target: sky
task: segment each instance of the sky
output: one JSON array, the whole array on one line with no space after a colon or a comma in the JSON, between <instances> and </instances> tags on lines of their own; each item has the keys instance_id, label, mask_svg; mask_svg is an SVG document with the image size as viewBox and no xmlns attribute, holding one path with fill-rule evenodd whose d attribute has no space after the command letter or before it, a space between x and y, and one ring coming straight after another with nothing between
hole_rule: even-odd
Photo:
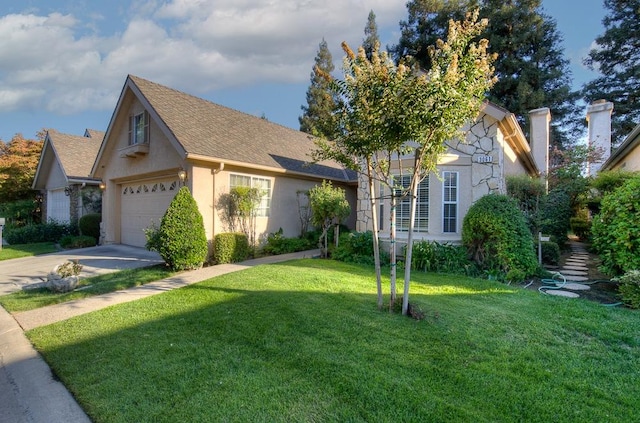
<instances>
[{"instance_id":1,"label":"sky","mask_svg":"<svg viewBox=\"0 0 640 423\"><path fill-rule=\"evenodd\" d=\"M106 130L127 75L132 74L256 116L263 116L273 122L297 129L319 44L324 37L330 49L336 69L340 70L343 55L339 45L343 40L355 47L361 44L369 11L374 11L382 46L397 44L400 35L399 22L407 17L406 0L120 0L1 0L0 5L0 140L8 142L17 132L32 140L42 128L52 128L64 133L82 135L86 128ZM575 89L598 75L582 66L582 60L593 45L594 39L603 32L601 21L605 14L601 0L542 0L544 12L556 19L558 31L563 35L565 55L570 60Z\"/></svg>"}]
</instances>

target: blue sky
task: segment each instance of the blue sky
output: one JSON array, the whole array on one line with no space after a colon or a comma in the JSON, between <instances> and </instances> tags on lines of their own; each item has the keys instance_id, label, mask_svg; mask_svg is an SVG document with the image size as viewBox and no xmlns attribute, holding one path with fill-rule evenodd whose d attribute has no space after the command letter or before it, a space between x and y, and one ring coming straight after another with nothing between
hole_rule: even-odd
<instances>
[{"instance_id":1,"label":"blue sky","mask_svg":"<svg viewBox=\"0 0 640 423\"><path fill-rule=\"evenodd\" d=\"M17 133L32 139L41 128L53 128L61 132L82 135L86 127L105 131L127 74L133 74L257 116L263 115L271 121L297 129L313 63L320 41L325 38L332 52L336 68L340 69L342 54L339 45L344 40L354 47L361 43L368 12L374 9L383 46L397 43L399 36L399 21L408 17L404 0L111 0L3 0L0 4L0 139L7 142ZM601 21L605 14L601 0L543 0L543 7L557 22L558 30L563 34L566 57L570 59L576 89L598 75L583 68L582 62L597 35L602 33Z\"/></svg>"}]
</instances>

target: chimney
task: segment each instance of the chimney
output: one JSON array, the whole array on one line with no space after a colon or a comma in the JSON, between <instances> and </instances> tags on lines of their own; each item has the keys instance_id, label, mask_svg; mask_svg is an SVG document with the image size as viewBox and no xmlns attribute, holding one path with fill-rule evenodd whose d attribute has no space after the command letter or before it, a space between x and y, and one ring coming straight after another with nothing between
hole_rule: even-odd
<instances>
[{"instance_id":1,"label":"chimney","mask_svg":"<svg viewBox=\"0 0 640 423\"><path fill-rule=\"evenodd\" d=\"M547 178L549 167L550 126L551 116L549 108L539 108L529 112L530 126L530 144L532 155L541 174L541 178Z\"/></svg>"},{"instance_id":2,"label":"chimney","mask_svg":"<svg viewBox=\"0 0 640 423\"><path fill-rule=\"evenodd\" d=\"M589 176L595 176L603 164L609 157L611 153L611 116L613 109L613 103L602 99L594 101L588 108L586 117L588 124L588 146L594 148L601 156L597 162L589 163L588 168L588 172Z\"/></svg>"}]
</instances>

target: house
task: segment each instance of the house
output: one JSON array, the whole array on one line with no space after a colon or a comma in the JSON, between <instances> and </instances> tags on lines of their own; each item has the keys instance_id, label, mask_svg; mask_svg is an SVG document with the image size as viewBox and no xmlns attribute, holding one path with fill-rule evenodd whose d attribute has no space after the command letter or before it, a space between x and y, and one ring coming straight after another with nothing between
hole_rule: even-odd
<instances>
[{"instance_id":1,"label":"house","mask_svg":"<svg viewBox=\"0 0 640 423\"><path fill-rule=\"evenodd\" d=\"M160 221L178 189L183 185L189 188L203 217L207 238L211 241L216 234L232 229L225 218L224 199L234 186L251 186L260 189L263 194L256 217L256 233L260 236L282 229L285 236L292 237L301 234L301 218L297 192L305 191L326 180L345 188L354 210L356 177L335 162L309 163L314 144L309 135L193 96L130 74L126 79L90 175L104 184L102 207L102 243L119 243L142 247L146 242L144 229ZM355 226L354 212L347 224Z\"/></svg>"},{"instance_id":2,"label":"house","mask_svg":"<svg viewBox=\"0 0 640 423\"><path fill-rule=\"evenodd\" d=\"M439 159L438 174L430 174L419 186L415 222L415 239L457 243L462 239L461 229L464 217L472 204L483 196L492 193L506 193L506 178L511 175L528 175L534 178L544 178L548 172L550 110L546 107L529 112L531 124L531 144L527 141L514 115L506 110L489 102L485 102L477 119L469 126L465 141L453 140L447 142L447 152ZM371 214L366 181L360 178L358 196L359 201L357 231L371 230ZM379 223L380 235L383 241L390 236L389 229L390 225L388 213L390 207L389 190L379 186L380 209L378 215L382 217ZM409 199L405 197L396 207L396 236L400 243L407 237L409 218ZM402 159L405 175L411 166L412 157ZM409 176L398 176L405 187L409 185Z\"/></svg>"},{"instance_id":3,"label":"house","mask_svg":"<svg viewBox=\"0 0 640 423\"><path fill-rule=\"evenodd\" d=\"M600 170L622 170L632 172L640 171L640 123L631 132L622 143L603 163Z\"/></svg>"},{"instance_id":4,"label":"house","mask_svg":"<svg viewBox=\"0 0 640 423\"><path fill-rule=\"evenodd\" d=\"M100 212L101 206L101 193L99 188L100 180L90 177L91 169L105 132L87 129L84 136L64 134L52 129L47 131L32 186L33 190L38 190L42 197L42 220L63 223L75 222L86 213Z\"/></svg>"}]
</instances>

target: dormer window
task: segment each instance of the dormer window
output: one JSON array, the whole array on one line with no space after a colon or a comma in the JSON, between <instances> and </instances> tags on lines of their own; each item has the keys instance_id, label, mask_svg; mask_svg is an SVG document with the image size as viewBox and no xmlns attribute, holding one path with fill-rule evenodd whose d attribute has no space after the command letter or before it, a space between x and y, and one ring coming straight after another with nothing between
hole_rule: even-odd
<instances>
[{"instance_id":1,"label":"dormer window","mask_svg":"<svg viewBox=\"0 0 640 423\"><path fill-rule=\"evenodd\" d=\"M145 144L149 142L149 119L148 114L145 110L144 112L134 115L130 117L129 132L129 145L132 145L145 143Z\"/></svg>"}]
</instances>

